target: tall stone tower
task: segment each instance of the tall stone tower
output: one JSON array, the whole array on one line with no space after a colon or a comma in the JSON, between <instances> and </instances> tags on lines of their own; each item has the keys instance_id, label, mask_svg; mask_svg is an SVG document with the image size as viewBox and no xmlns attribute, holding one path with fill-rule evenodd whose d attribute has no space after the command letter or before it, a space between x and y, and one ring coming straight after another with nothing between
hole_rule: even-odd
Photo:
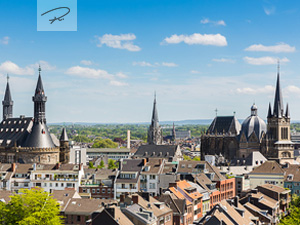
<instances>
[{"instance_id":1,"label":"tall stone tower","mask_svg":"<svg viewBox=\"0 0 300 225\"><path fill-rule=\"evenodd\" d=\"M284 108L282 95L280 81L279 64L278 66L277 81L276 86L274 104L273 113L271 108L271 104L269 102L269 107L267 119L267 137L266 142L267 146L267 150L266 154L268 158L274 158L278 159L282 162L291 160L294 156L294 148L293 143L290 136L290 115L289 111L288 104L286 106L286 110L284 113Z\"/></svg>"},{"instance_id":2,"label":"tall stone tower","mask_svg":"<svg viewBox=\"0 0 300 225\"><path fill-rule=\"evenodd\" d=\"M176 134L175 125L173 121L172 137L172 141L175 142L176 142Z\"/></svg>"},{"instance_id":3,"label":"tall stone tower","mask_svg":"<svg viewBox=\"0 0 300 225\"><path fill-rule=\"evenodd\" d=\"M67 129L63 128L59 141L60 141L60 162L63 163L69 163L70 157L70 151L69 142L66 130Z\"/></svg>"},{"instance_id":4,"label":"tall stone tower","mask_svg":"<svg viewBox=\"0 0 300 225\"><path fill-rule=\"evenodd\" d=\"M156 104L156 96L155 94L154 99L153 110L151 124L148 131L148 142L149 144L160 145L162 144L162 130L160 124L159 126L158 114Z\"/></svg>"},{"instance_id":5,"label":"tall stone tower","mask_svg":"<svg viewBox=\"0 0 300 225\"><path fill-rule=\"evenodd\" d=\"M47 98L45 95L43 86L40 71L41 73L41 69L39 66L39 75L37 84L35 92L35 94L32 98L32 99L34 103L34 122L37 123L46 123L45 110L45 104L47 100Z\"/></svg>"},{"instance_id":6,"label":"tall stone tower","mask_svg":"<svg viewBox=\"0 0 300 225\"><path fill-rule=\"evenodd\" d=\"M9 77L7 74L7 84L5 92L4 99L2 102L3 108L3 120L10 118L14 117L13 116L13 103L10 90L9 83Z\"/></svg>"},{"instance_id":7,"label":"tall stone tower","mask_svg":"<svg viewBox=\"0 0 300 225\"><path fill-rule=\"evenodd\" d=\"M45 104L47 100L44 90L41 77L41 68L39 68L39 75L37 84L34 95L32 99L34 103L34 117L32 127L29 131L29 133L23 146L29 150L23 152L26 153L22 156L28 158L23 162L27 163L30 162L29 159L30 158L32 162L49 164L53 164L59 162L59 156L60 150L54 143L52 139L46 123L45 110Z\"/></svg>"}]
</instances>

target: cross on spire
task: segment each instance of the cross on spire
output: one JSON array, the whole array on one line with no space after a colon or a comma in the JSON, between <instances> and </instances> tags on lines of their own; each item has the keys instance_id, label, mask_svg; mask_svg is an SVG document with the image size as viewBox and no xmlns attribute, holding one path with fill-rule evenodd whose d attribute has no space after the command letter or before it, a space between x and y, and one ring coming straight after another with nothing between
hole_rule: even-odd
<instances>
[{"instance_id":1,"label":"cross on spire","mask_svg":"<svg viewBox=\"0 0 300 225\"><path fill-rule=\"evenodd\" d=\"M10 78L8 73L7 76L7 82L9 82L9 78Z\"/></svg>"},{"instance_id":2,"label":"cross on spire","mask_svg":"<svg viewBox=\"0 0 300 225\"><path fill-rule=\"evenodd\" d=\"M279 75L280 69L280 59L278 59L277 62L277 72Z\"/></svg>"},{"instance_id":3,"label":"cross on spire","mask_svg":"<svg viewBox=\"0 0 300 225\"><path fill-rule=\"evenodd\" d=\"M216 114L217 117L218 110L217 107L215 110Z\"/></svg>"}]
</instances>

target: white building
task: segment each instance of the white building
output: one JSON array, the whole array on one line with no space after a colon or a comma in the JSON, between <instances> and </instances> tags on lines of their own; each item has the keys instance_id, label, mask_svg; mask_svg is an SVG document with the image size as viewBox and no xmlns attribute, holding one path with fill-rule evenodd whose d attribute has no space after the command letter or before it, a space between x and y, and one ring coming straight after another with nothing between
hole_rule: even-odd
<instances>
[{"instance_id":1,"label":"white building","mask_svg":"<svg viewBox=\"0 0 300 225\"><path fill-rule=\"evenodd\" d=\"M70 163L75 164L81 164L86 165L87 161L87 159L86 148L83 148L79 146L74 146L74 145L70 147Z\"/></svg>"},{"instance_id":2,"label":"white building","mask_svg":"<svg viewBox=\"0 0 300 225\"><path fill-rule=\"evenodd\" d=\"M48 165L44 164L34 164L33 169L30 176L30 187L42 187L45 191L50 192L53 190L65 190L65 188L72 188L79 192L80 183L84 174L83 165L81 164L61 164L52 164Z\"/></svg>"}]
</instances>

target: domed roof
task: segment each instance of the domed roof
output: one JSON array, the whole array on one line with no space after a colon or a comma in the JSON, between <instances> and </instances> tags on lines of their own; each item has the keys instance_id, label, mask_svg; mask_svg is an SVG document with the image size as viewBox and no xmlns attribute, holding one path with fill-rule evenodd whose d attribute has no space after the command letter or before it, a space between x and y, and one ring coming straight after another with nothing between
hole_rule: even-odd
<instances>
[{"instance_id":1,"label":"domed roof","mask_svg":"<svg viewBox=\"0 0 300 225\"><path fill-rule=\"evenodd\" d=\"M241 136L243 132L244 133L247 139L248 141L248 139L253 132L255 132L256 135L259 140L260 140L263 133L267 133L265 132L267 131L266 124L263 119L260 118L257 114L257 107L254 103L253 106L251 108L251 115L244 120L240 134Z\"/></svg>"}]
</instances>

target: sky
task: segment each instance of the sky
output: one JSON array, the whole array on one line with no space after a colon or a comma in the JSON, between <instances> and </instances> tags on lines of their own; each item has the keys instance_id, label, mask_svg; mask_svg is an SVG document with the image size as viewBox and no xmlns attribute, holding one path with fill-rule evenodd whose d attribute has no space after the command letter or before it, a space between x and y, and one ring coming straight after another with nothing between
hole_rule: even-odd
<instances>
[{"instance_id":1,"label":"sky","mask_svg":"<svg viewBox=\"0 0 300 225\"><path fill-rule=\"evenodd\" d=\"M280 72L284 103L289 105L292 120L300 120L300 64L300 2L296 1L210 0L159 0L77 0L77 31L37 31L37 0L0 0L0 93L3 99L6 82L6 73L10 76L9 80L14 104L14 116L24 115L33 116L33 106L32 99L38 76L38 64L42 69L41 73L47 98L46 111L47 121L51 123L65 122L122 123L147 122L151 119L154 92L156 92L158 112L160 121L176 121L190 119L214 119L217 107L219 116L229 116L235 113L238 119L244 119L250 115L250 107L255 102L260 117L266 119L269 101L273 107L274 90L277 73L277 61L280 60ZM54 21L58 23L69 20L65 15L65 21Z\"/></svg>"}]
</instances>

